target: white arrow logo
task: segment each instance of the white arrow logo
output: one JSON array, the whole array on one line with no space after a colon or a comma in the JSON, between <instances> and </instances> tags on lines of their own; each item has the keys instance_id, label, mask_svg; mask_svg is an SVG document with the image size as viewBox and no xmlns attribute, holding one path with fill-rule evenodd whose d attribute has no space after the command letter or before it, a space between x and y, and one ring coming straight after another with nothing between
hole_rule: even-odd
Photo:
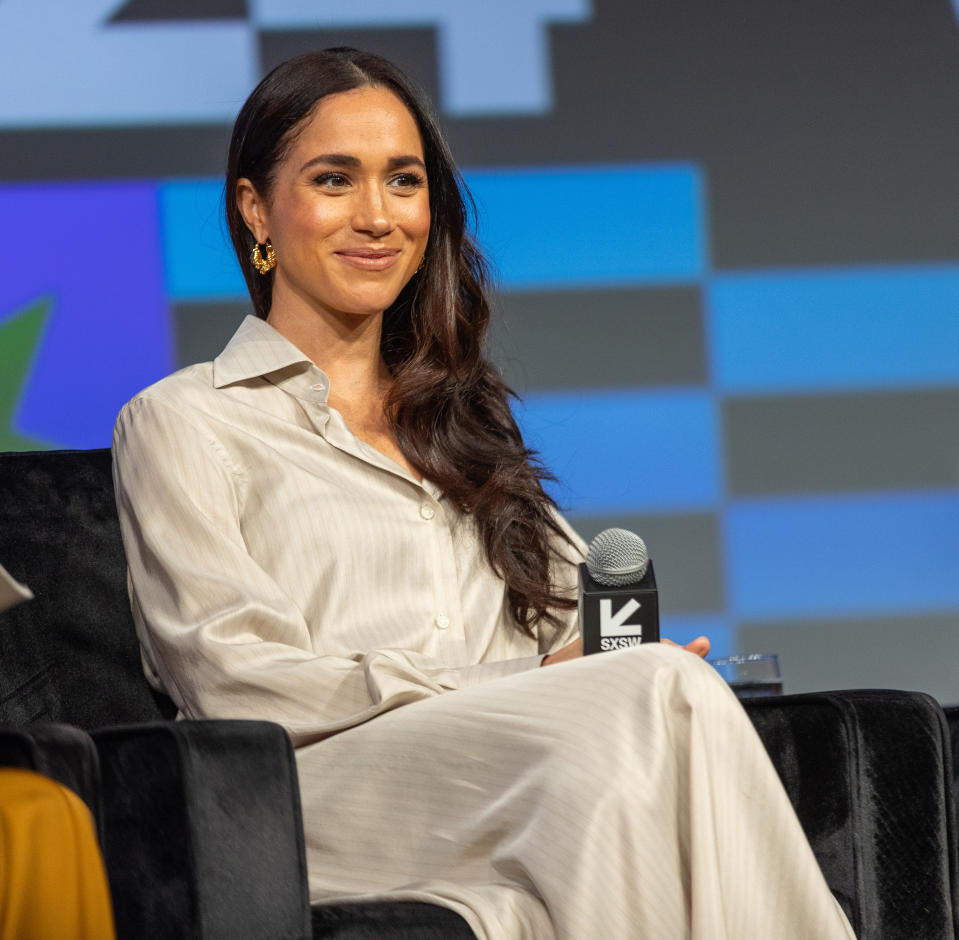
<instances>
[{"instance_id":1,"label":"white arrow logo","mask_svg":"<svg viewBox=\"0 0 959 940\"><path fill-rule=\"evenodd\" d=\"M614 616L612 612L612 600L608 598L600 598L600 635L604 637L625 636L632 636L641 631L636 629L641 625L627 625L626 621L641 607L640 603L631 598L623 605Z\"/></svg>"}]
</instances>

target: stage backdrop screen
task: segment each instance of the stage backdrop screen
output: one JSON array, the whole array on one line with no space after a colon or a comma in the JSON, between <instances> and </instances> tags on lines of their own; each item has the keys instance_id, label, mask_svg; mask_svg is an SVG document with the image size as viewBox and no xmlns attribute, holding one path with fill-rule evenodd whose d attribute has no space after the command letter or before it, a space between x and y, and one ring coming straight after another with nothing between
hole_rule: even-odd
<instances>
[{"instance_id":1,"label":"stage backdrop screen","mask_svg":"<svg viewBox=\"0 0 959 940\"><path fill-rule=\"evenodd\" d=\"M214 357L250 308L222 223L224 155L236 110L262 74L291 55L338 44L385 53L406 68L433 97L476 202L479 237L494 262L499 291L490 351L519 395L516 412L529 440L558 478L553 494L586 539L613 524L640 532L656 562L666 634L682 640L706 631L718 652L779 652L788 691L863 685L922 689L959 703L959 24L950 0L846 0L842 3L690 0L367 0L362 5L293 0L0 0L0 204L4 275L0 282L0 450L108 447L116 411L134 392L184 364Z\"/></svg>"}]
</instances>

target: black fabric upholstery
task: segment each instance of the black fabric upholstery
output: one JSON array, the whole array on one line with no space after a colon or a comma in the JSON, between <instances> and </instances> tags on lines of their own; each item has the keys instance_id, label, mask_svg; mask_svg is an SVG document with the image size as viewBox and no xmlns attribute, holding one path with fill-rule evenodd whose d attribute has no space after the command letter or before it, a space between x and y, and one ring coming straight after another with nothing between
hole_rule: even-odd
<instances>
[{"instance_id":1,"label":"black fabric upholstery","mask_svg":"<svg viewBox=\"0 0 959 940\"><path fill-rule=\"evenodd\" d=\"M100 785L100 770L97 749L88 734L73 726L52 724L30 726L21 728L0 724L0 767L27 769L51 778L69 788L84 800L99 828L101 824Z\"/></svg>"},{"instance_id":2,"label":"black fabric upholstery","mask_svg":"<svg viewBox=\"0 0 959 940\"><path fill-rule=\"evenodd\" d=\"M65 722L87 729L123 722L147 721L173 717L175 709L167 697L156 695L143 680L136 637L126 596L125 563L114 500L109 449L105 450L2 454L0 462L0 559L13 576L31 586L36 599L0 614L0 721L18 725L34 722Z\"/></svg>"},{"instance_id":3,"label":"black fabric upholstery","mask_svg":"<svg viewBox=\"0 0 959 940\"><path fill-rule=\"evenodd\" d=\"M752 700L744 704L783 781L827 880L847 914L859 940L912 940L955 936L959 926L954 902L958 895L955 808L950 791L951 775L949 734L942 711L936 702L924 694L881 691L853 691Z\"/></svg>"},{"instance_id":4,"label":"black fabric upholstery","mask_svg":"<svg viewBox=\"0 0 959 940\"><path fill-rule=\"evenodd\" d=\"M953 791L956 803L957 817L959 819L959 706L950 706L944 709L950 732L952 760Z\"/></svg>"},{"instance_id":5,"label":"black fabric upholstery","mask_svg":"<svg viewBox=\"0 0 959 940\"><path fill-rule=\"evenodd\" d=\"M104 801L105 856L114 897L117 928L121 936L164 938L201 937L205 940L289 940L311 936L302 822L292 747L284 729L269 722L219 721L157 723L113 728L92 732L100 754Z\"/></svg>"},{"instance_id":6,"label":"black fabric upholstery","mask_svg":"<svg viewBox=\"0 0 959 940\"><path fill-rule=\"evenodd\" d=\"M475 940L473 932L463 918L453 911L432 905L413 902L391 904L374 903L343 906L315 906L312 913L313 938L327 940Z\"/></svg>"}]
</instances>

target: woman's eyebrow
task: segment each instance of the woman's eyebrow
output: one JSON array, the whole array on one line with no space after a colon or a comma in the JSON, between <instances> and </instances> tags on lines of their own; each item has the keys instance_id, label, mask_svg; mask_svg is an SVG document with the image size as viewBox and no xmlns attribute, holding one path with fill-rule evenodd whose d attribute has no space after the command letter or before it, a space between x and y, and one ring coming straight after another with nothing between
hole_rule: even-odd
<instances>
[{"instance_id":1,"label":"woman's eyebrow","mask_svg":"<svg viewBox=\"0 0 959 940\"><path fill-rule=\"evenodd\" d=\"M361 166L361 161L356 157L345 154L337 153L317 155L305 163L301 168L301 172L315 165L319 164L353 168L357 168Z\"/></svg>"},{"instance_id":2,"label":"woman's eyebrow","mask_svg":"<svg viewBox=\"0 0 959 940\"><path fill-rule=\"evenodd\" d=\"M358 168L362 165L360 159L351 155L339 153L322 154L312 158L302 166L300 173L316 165L322 165L340 167ZM391 170L396 168L414 165L426 169L424 161L417 155L410 154L390 157L387 162L387 168Z\"/></svg>"},{"instance_id":3,"label":"woman's eyebrow","mask_svg":"<svg viewBox=\"0 0 959 940\"><path fill-rule=\"evenodd\" d=\"M387 168L394 169L406 166L415 165L420 167L425 170L426 168L424 161L419 157L415 155L403 155L401 156L394 156L387 161Z\"/></svg>"}]
</instances>

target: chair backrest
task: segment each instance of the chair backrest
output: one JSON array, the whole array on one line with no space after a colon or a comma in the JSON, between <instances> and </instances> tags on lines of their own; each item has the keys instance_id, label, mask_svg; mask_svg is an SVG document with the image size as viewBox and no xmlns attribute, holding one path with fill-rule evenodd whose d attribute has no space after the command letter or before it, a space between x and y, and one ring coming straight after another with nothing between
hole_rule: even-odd
<instances>
[{"instance_id":1,"label":"chair backrest","mask_svg":"<svg viewBox=\"0 0 959 940\"><path fill-rule=\"evenodd\" d=\"M116 511L109 449L82 451L55 451L0 454L0 561L14 577L30 586L36 598L0 614L0 722L17 725L40 721L69 723L85 729L173 717L176 710L169 699L152 691L144 678L126 590L126 568Z\"/></svg>"},{"instance_id":2,"label":"chair backrest","mask_svg":"<svg viewBox=\"0 0 959 940\"><path fill-rule=\"evenodd\" d=\"M952 773L956 800L957 818L959 818L959 705L945 707L944 710L950 731L952 754Z\"/></svg>"}]
</instances>

